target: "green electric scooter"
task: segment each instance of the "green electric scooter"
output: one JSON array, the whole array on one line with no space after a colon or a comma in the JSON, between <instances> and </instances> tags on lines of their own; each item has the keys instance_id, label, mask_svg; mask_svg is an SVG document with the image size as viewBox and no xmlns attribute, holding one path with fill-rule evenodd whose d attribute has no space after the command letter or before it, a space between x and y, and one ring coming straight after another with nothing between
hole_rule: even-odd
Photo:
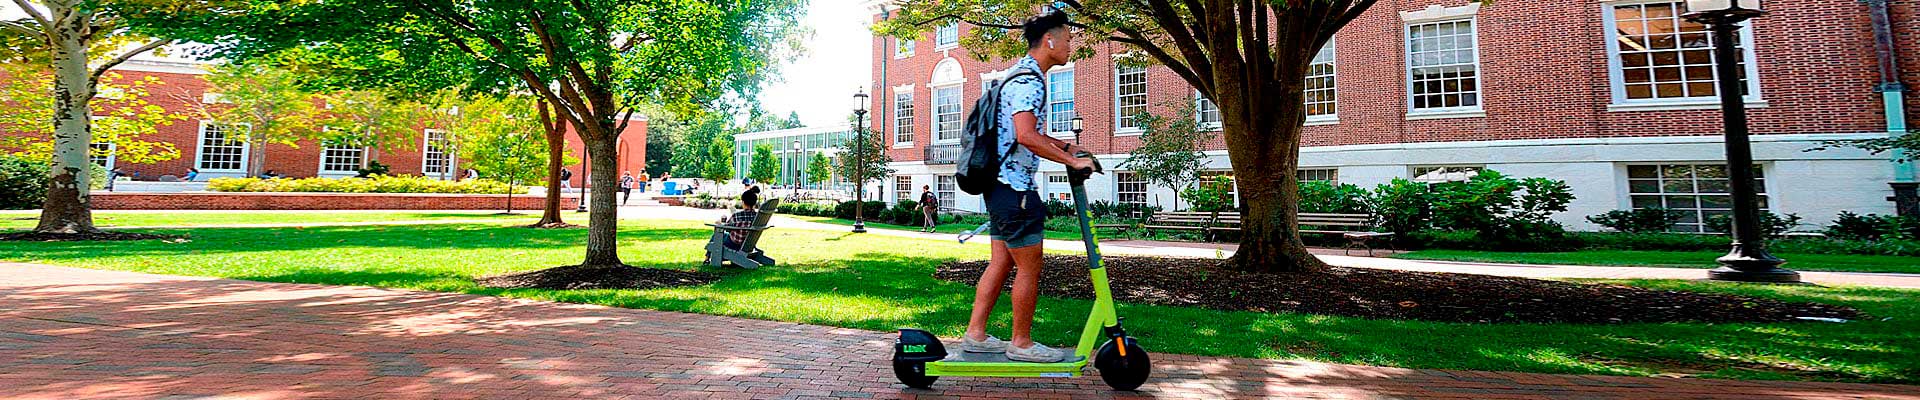
<instances>
[{"instance_id":1,"label":"green electric scooter","mask_svg":"<svg viewBox=\"0 0 1920 400\"><path fill-rule=\"evenodd\" d=\"M1092 364L1106 384L1117 390L1135 390L1147 380L1151 368L1148 354L1133 338L1127 336L1117 315L1107 276L1092 229L1084 183L1092 174L1101 171L1097 162L1091 171L1069 171L1070 181L1083 240L1087 252L1089 273L1095 292L1094 304L1077 346L1067 360L1054 363L1033 363L1012 361L999 353L948 353L938 338L927 331L916 329L900 329L893 357L893 368L898 379L905 385L916 388L927 388L941 376L1015 377L1082 377L1091 357ZM1095 341L1103 337L1108 339L1095 350ZM1090 158L1091 154L1081 153L1075 157Z\"/></svg>"}]
</instances>

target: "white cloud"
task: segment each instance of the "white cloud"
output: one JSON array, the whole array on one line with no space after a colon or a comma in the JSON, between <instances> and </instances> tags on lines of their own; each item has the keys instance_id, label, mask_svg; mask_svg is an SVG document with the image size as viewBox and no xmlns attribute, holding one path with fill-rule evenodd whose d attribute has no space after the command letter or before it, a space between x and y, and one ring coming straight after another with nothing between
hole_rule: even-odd
<instances>
[{"instance_id":1,"label":"white cloud","mask_svg":"<svg viewBox=\"0 0 1920 400\"><path fill-rule=\"evenodd\" d=\"M813 35L806 43L805 53L798 59L781 67L779 71L784 79L765 88L760 96L762 106L774 115L783 116L795 111L808 126L844 124L851 113L853 93L870 85L871 77L871 35L868 27L872 17L860 0L814 0L802 23L813 30Z\"/></svg>"}]
</instances>

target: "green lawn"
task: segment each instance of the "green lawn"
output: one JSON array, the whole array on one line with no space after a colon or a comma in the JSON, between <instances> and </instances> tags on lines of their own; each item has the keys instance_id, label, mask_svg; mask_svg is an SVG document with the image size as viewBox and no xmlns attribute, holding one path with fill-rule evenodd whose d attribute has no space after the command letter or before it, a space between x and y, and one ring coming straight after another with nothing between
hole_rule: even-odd
<instances>
[{"instance_id":1,"label":"green lawn","mask_svg":"<svg viewBox=\"0 0 1920 400\"><path fill-rule=\"evenodd\" d=\"M0 243L0 260L265 281L365 285L482 294L734 316L885 331L904 326L922 327L948 337L962 333L973 288L931 278L934 267L945 260L986 257L986 248L939 241L794 229L774 229L763 243L782 265L752 271L714 270L725 278L709 286L671 289L558 291L485 289L470 283L473 276L540 269L579 261L585 230L536 230L487 224L290 228L208 228L168 231L192 235L189 243ZM1920 291L1849 287L1775 286L1679 281L1634 281L1626 284L1852 305L1878 318L1849 323L1560 325L1438 323L1121 304L1130 331L1155 352L1325 361L1400 367L1628 375L1677 374L1723 378L1920 383ZM627 221L621 233L622 259L639 266L694 269L710 231L691 221ZM1036 318L1036 339L1058 346L1073 341L1090 305L1089 301L1046 298ZM1004 336L1008 325L1004 298L994 331Z\"/></svg>"},{"instance_id":2,"label":"green lawn","mask_svg":"<svg viewBox=\"0 0 1920 400\"><path fill-rule=\"evenodd\" d=\"M390 221L394 222L440 220L511 220L526 219L529 224L540 217L536 211L523 211L516 211L519 215L496 215L497 211L460 212L456 211L422 211L418 212L398 211L313 211L301 212L269 211L247 212L205 212L199 211L165 212L142 211L136 212L110 211L97 211L93 213L96 226L104 227L125 226L191 226L268 224L325 223ZM38 221L38 211L0 211L0 230L33 228Z\"/></svg>"},{"instance_id":3,"label":"green lawn","mask_svg":"<svg viewBox=\"0 0 1920 400\"><path fill-rule=\"evenodd\" d=\"M1429 260L1503 263L1647 267L1712 268L1718 266L1713 260L1727 253L1723 251L1682 252L1606 250L1583 250L1575 252L1502 252L1459 250L1420 250L1397 255L1396 258ZM1798 270L1817 271L1920 273L1920 257L1859 255L1792 254L1775 254L1788 261L1787 268Z\"/></svg>"}]
</instances>

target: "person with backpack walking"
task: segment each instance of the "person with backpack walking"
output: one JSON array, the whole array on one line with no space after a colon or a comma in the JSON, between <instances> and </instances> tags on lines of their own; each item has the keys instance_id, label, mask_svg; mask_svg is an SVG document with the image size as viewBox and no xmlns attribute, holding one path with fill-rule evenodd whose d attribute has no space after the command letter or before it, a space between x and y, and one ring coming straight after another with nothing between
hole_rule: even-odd
<instances>
[{"instance_id":1,"label":"person with backpack walking","mask_svg":"<svg viewBox=\"0 0 1920 400\"><path fill-rule=\"evenodd\" d=\"M630 171L624 171L623 174L618 183L618 189L622 196L621 201L622 206L626 205L631 195L633 189L636 184L636 178L632 175Z\"/></svg>"},{"instance_id":2,"label":"person with backpack walking","mask_svg":"<svg viewBox=\"0 0 1920 400\"><path fill-rule=\"evenodd\" d=\"M572 176L573 175L569 169L565 168L561 168L558 174L561 189L571 189L570 181Z\"/></svg>"},{"instance_id":3,"label":"person with backpack walking","mask_svg":"<svg viewBox=\"0 0 1920 400\"><path fill-rule=\"evenodd\" d=\"M937 196L933 193L928 185L923 185L923 191L920 197L920 207L923 212L923 227L922 232L934 232L938 224L938 211L940 204Z\"/></svg>"},{"instance_id":4,"label":"person with backpack walking","mask_svg":"<svg viewBox=\"0 0 1920 400\"><path fill-rule=\"evenodd\" d=\"M1045 125L1046 71L1070 61L1072 42L1068 16L1056 10L1026 21L1021 27L1028 46L1028 55L1017 60L995 91L985 92L968 119L957 180L968 193L983 195L990 218L992 245L991 261L978 282L970 320L960 350L981 353L1004 353L1009 360L1028 362L1060 362L1067 353L1032 341L1031 330L1037 299L1037 288L1043 264L1043 231L1048 212L1034 179L1040 157L1056 162L1076 171L1093 171L1093 160L1073 157L1084 150L1041 133ZM986 333L986 326L1010 271L1017 269L1012 290L1013 316L1011 341L1003 341Z\"/></svg>"}]
</instances>

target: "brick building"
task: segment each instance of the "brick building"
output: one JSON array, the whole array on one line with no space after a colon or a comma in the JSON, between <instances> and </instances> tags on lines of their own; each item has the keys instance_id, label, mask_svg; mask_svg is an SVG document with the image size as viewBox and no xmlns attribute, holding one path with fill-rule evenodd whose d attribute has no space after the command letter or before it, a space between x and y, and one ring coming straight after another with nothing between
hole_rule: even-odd
<instances>
[{"instance_id":1,"label":"brick building","mask_svg":"<svg viewBox=\"0 0 1920 400\"><path fill-rule=\"evenodd\" d=\"M1397 178L1431 181L1459 179L1483 167L1522 177L1545 177L1568 181L1578 199L1556 219L1575 229L1597 229L1583 217L1617 209L1657 206L1688 212L1680 229L1701 230L1700 219L1729 210L1720 119L1706 31L1682 18L1684 0L1584 0L1481 3L1467 0L1379 1L1320 52L1309 76L1300 178L1372 186ZM1849 149L1807 151L1823 141L1883 137L1906 122L1899 112L1920 113L1920 101L1884 95L1869 5L1859 1L1768 0L1770 14L1755 20L1741 33L1755 151L1768 211L1799 214L1815 225L1826 223L1839 211L1892 214L1890 182L1914 180L1887 156ZM978 61L956 42L969 25L944 27L913 41L873 36L874 129L887 133L897 174L879 187L886 199L931 183L949 206L980 211L980 199L954 190L952 158L967 107L1012 60ZM1202 122L1219 118L1191 87L1164 67L1127 68L1113 62L1126 46L1102 42L1092 56L1048 72L1050 133L1099 153L1104 165L1119 166L1140 140L1130 115L1143 110L1166 116L1193 104ZM1890 1L1896 50L1896 76L1910 83L1920 78L1919 18L1913 1ZM1149 185L1122 169L1089 180L1090 197L1172 207L1174 191ZM1068 191L1060 164L1042 162L1044 196L1062 199ZM1221 139L1207 145L1209 168L1225 175L1230 168ZM875 22L891 16L891 5L884 0L868 3ZM1065 121L1083 117L1085 130L1076 136Z\"/></svg>"},{"instance_id":2,"label":"brick building","mask_svg":"<svg viewBox=\"0 0 1920 400\"><path fill-rule=\"evenodd\" d=\"M416 126L419 137L404 146L373 148L331 147L310 139L301 140L294 146L267 143L263 171L271 170L288 177L351 177L370 160L388 165L392 175L419 175L455 180L460 174L460 162L445 144L445 132L429 126L424 122ZM157 132L141 137L146 141L171 143L181 154L177 159L148 164L121 163L113 157L94 157L96 163L110 168L118 167L147 181L169 175L183 178L191 167L200 170L198 181L219 177L245 176L248 156L260 148L225 139L226 126L190 117L158 128ZM203 62L140 56L112 70L124 80L157 78L161 84L149 87L148 101L174 114L196 116L194 102L218 101L218 94L208 92ZM621 136L618 166L635 172L645 168L646 120L637 115ZM577 159L584 159L584 144L570 133L566 138L568 152ZM580 188L585 179L578 164L566 166L574 173L572 185ZM106 148L109 144L95 143L95 147Z\"/></svg>"}]
</instances>

